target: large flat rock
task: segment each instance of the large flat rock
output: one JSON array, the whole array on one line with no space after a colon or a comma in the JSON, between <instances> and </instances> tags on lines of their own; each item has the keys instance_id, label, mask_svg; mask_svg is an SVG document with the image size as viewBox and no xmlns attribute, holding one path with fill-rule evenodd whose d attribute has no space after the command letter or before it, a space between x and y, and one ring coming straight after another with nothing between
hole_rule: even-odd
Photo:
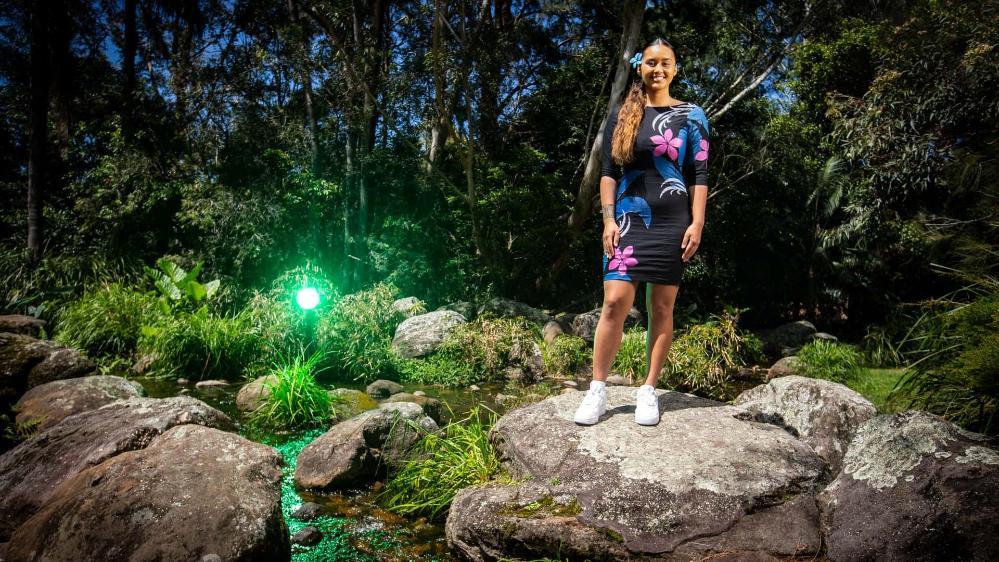
<instances>
[{"instance_id":1,"label":"large flat rock","mask_svg":"<svg viewBox=\"0 0 999 562\"><path fill-rule=\"evenodd\" d=\"M629 553L656 555L665 560L687 560L696 553L704 556L734 548L786 556L816 553L820 549L819 522L814 495L829 476L827 465L810 447L779 427L754 421L747 410L681 393L659 390L661 421L657 426L642 426L634 423L635 387L608 387L608 411L595 426L579 426L572 419L584 392L564 394L509 411L494 427L489 436L507 469L516 477L549 484L575 496L580 508L576 521L616 538ZM474 533L474 517L467 517L458 506L448 517L449 536ZM517 525L505 525L514 534Z\"/></svg>"}]
</instances>

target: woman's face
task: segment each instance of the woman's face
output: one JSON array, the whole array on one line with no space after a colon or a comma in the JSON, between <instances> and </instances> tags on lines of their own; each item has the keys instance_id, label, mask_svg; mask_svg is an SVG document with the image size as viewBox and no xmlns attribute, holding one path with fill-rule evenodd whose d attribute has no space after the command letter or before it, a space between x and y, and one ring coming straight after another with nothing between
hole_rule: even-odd
<instances>
[{"instance_id":1,"label":"woman's face","mask_svg":"<svg viewBox=\"0 0 999 562\"><path fill-rule=\"evenodd\" d=\"M643 51L642 60L638 70L645 85L646 91L650 92L667 88L676 74L675 55L670 47L663 45L653 45Z\"/></svg>"}]
</instances>

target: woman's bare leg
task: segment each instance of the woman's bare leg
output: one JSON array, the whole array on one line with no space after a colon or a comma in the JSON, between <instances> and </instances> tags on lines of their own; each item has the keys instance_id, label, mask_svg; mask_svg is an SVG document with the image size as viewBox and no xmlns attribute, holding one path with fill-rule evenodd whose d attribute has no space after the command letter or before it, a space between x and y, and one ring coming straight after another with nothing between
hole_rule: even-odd
<instances>
[{"instance_id":1,"label":"woman's bare leg","mask_svg":"<svg viewBox=\"0 0 999 562\"><path fill-rule=\"evenodd\" d=\"M647 305L649 317L648 346L648 362L649 370L645 383L655 387L659 373L660 373L671 346L673 335L673 309L679 287L678 285L662 285L650 283L645 286L648 293Z\"/></svg>"},{"instance_id":2,"label":"woman's bare leg","mask_svg":"<svg viewBox=\"0 0 999 562\"><path fill-rule=\"evenodd\" d=\"M622 340L624 323L628 313L632 307L637 287L637 281L607 280L604 284L604 302L594 337L593 368L593 380L606 381L611 366Z\"/></svg>"}]
</instances>

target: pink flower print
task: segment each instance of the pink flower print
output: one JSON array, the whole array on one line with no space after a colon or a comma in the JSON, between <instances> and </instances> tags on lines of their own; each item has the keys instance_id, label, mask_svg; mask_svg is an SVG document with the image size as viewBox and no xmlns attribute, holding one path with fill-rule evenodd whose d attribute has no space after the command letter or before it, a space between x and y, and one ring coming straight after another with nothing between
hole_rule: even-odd
<instances>
[{"instance_id":1,"label":"pink flower print","mask_svg":"<svg viewBox=\"0 0 999 562\"><path fill-rule=\"evenodd\" d=\"M709 144L707 140L701 138L700 143L700 149L695 155L695 160L700 161L707 160L708 156L708 152Z\"/></svg>"},{"instance_id":2,"label":"pink flower print","mask_svg":"<svg viewBox=\"0 0 999 562\"><path fill-rule=\"evenodd\" d=\"M670 158L674 160L678 158L678 149L682 144L683 141L678 136L674 136L673 130L667 128L665 132L665 136L657 135L650 137L651 141L656 144L654 151L655 156L662 156L663 153L668 153Z\"/></svg>"},{"instance_id":3,"label":"pink flower print","mask_svg":"<svg viewBox=\"0 0 999 562\"><path fill-rule=\"evenodd\" d=\"M628 266L635 266L639 261L631 256L634 250L633 246L629 245L623 251L619 248L615 248L615 254L614 258L610 260L608 266L610 270L616 270L620 273L626 273Z\"/></svg>"}]
</instances>

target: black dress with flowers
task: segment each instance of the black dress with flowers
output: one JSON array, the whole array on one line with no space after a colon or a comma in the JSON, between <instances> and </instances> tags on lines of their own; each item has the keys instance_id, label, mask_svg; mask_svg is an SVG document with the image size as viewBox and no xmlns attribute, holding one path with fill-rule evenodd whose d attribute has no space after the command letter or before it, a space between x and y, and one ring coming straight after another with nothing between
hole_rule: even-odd
<instances>
[{"instance_id":1,"label":"black dress with flowers","mask_svg":"<svg viewBox=\"0 0 999 562\"><path fill-rule=\"evenodd\" d=\"M694 185L707 185L708 139L708 121L702 108L693 103L685 102L672 106L646 107L636 139L633 160L622 167L615 165L611 157L611 140L621 104L614 108L604 132L602 176L609 176L616 180L615 217L620 230L620 240L613 257L603 256L604 280L640 281L668 285L679 285L684 270L682 238L692 220L689 195L683 172L685 167L693 167Z\"/></svg>"}]
</instances>

